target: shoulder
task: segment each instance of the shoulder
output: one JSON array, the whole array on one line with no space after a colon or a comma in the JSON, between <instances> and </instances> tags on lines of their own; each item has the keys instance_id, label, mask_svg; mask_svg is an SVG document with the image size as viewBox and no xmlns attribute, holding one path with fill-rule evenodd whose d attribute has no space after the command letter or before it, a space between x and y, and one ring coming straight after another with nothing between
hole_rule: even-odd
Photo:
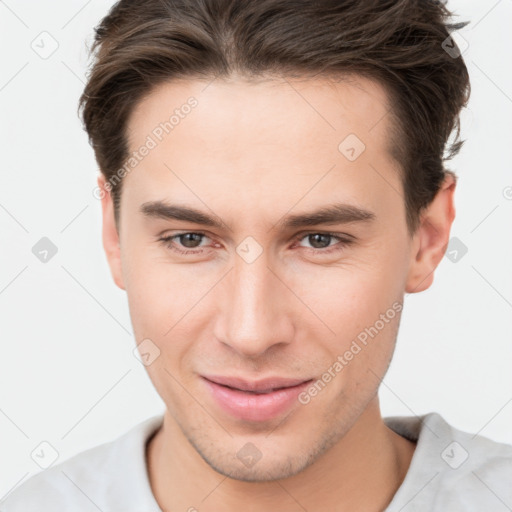
<instances>
[{"instance_id":1,"label":"shoulder","mask_svg":"<svg viewBox=\"0 0 512 512\"><path fill-rule=\"evenodd\" d=\"M416 418L394 417L385 420L389 427L405 437L418 443L407 474L392 503L399 502L408 503L403 512L415 510L430 510L431 506L433 510L472 511L488 509L493 510L508 510L512 505L512 445L493 441L481 435L468 433L454 427L447 422L438 413L430 413Z\"/></svg>"},{"instance_id":2,"label":"shoulder","mask_svg":"<svg viewBox=\"0 0 512 512\"><path fill-rule=\"evenodd\" d=\"M71 510L80 512L117 510L112 505L119 507L123 510L137 510L137 506L146 507L151 498L145 463L145 442L161 423L161 417L155 416L140 423L113 441L96 446L80 453L61 463L44 470L31 477L8 495L5 501L0 502L0 512L35 512L50 511L54 512Z\"/></svg>"},{"instance_id":3,"label":"shoulder","mask_svg":"<svg viewBox=\"0 0 512 512\"><path fill-rule=\"evenodd\" d=\"M441 450L438 467L439 485L439 503L445 505L456 503L461 510L481 510L485 507L492 510L500 510L506 502L506 509L512 506L512 446L507 444L494 441L482 435L469 433L451 426L437 414L432 420L432 427L440 426L440 440L432 445Z\"/></svg>"}]
</instances>

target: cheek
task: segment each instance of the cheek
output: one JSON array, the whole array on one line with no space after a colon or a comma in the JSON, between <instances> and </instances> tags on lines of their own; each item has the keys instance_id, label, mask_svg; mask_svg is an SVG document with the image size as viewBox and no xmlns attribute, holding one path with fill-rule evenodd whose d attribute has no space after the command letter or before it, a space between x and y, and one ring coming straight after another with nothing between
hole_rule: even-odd
<instances>
[{"instance_id":1,"label":"cheek","mask_svg":"<svg viewBox=\"0 0 512 512\"><path fill-rule=\"evenodd\" d=\"M290 286L308 307L334 331L336 337L346 340L355 336L362 330L372 324L395 303L401 300L406 268L397 264L394 257L383 258L383 253L378 254L375 250L371 256L365 255L365 261L347 260L334 267L310 267L289 277Z\"/></svg>"},{"instance_id":2,"label":"cheek","mask_svg":"<svg viewBox=\"0 0 512 512\"><path fill-rule=\"evenodd\" d=\"M138 275L132 274L127 290L130 313L137 338L144 337L151 337L157 340L165 340L173 334L174 326L178 325L186 320L187 313L200 298L199 294L194 292L183 280L179 278L179 273L159 272L157 267L149 268L145 273L140 266Z\"/></svg>"},{"instance_id":3,"label":"cheek","mask_svg":"<svg viewBox=\"0 0 512 512\"><path fill-rule=\"evenodd\" d=\"M202 287L190 287L190 276L184 276L183 271L168 264L157 264L153 261L148 261L141 255L133 252L126 259L128 283L126 288L132 325L137 344L143 342L147 352L158 354L154 361L145 368L158 393L163 397L180 396L180 386L171 376L184 383L181 372L185 373L194 346L191 342L204 327L194 308L204 294Z\"/></svg>"},{"instance_id":4,"label":"cheek","mask_svg":"<svg viewBox=\"0 0 512 512\"><path fill-rule=\"evenodd\" d=\"M160 346L164 334L171 326L172 319L169 315L169 305L179 301L179 296L177 292L180 288L176 282L173 286L171 275L161 266L153 263L148 257L147 249L139 248L143 244L128 243L132 240L126 240L122 252L123 275L126 289L130 313L135 336L138 344L142 339L149 338Z\"/></svg>"},{"instance_id":5,"label":"cheek","mask_svg":"<svg viewBox=\"0 0 512 512\"><path fill-rule=\"evenodd\" d=\"M182 265L170 262L162 248L156 251L139 249L133 244L131 250L127 244L123 262L124 276L131 318L137 342L148 337L158 345L163 353L170 344L173 348L173 354L179 354L191 338L190 333L199 331L203 328L204 312L209 306L210 295L208 291L213 287L218 279L218 273L206 266Z\"/></svg>"},{"instance_id":6,"label":"cheek","mask_svg":"<svg viewBox=\"0 0 512 512\"><path fill-rule=\"evenodd\" d=\"M380 244L366 251L364 257L348 259L337 267L319 267L307 273L301 273L295 283L303 300L334 333L321 329L328 336L316 337L316 343L323 345L330 357L326 364L326 370L338 361L336 368L331 368L331 373L342 376L334 387L340 386L345 390L358 388L373 387L378 381L375 374L381 377L385 373L394 350L403 299L403 285L407 269L404 263L403 249Z\"/></svg>"},{"instance_id":7,"label":"cheek","mask_svg":"<svg viewBox=\"0 0 512 512\"><path fill-rule=\"evenodd\" d=\"M390 364L395 347L402 305L398 300L391 304L385 303L381 308L369 301L351 309L342 310L334 327L336 334L328 345L329 358L323 369L322 381L334 383L328 385L332 391L325 395L326 403L339 400L339 407L357 407L371 398L375 393Z\"/></svg>"}]
</instances>

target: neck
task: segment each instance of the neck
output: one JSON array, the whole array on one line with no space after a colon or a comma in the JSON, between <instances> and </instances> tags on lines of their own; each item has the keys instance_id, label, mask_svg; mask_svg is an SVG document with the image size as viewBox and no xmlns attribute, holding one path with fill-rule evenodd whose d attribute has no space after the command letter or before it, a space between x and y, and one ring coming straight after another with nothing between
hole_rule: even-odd
<instances>
[{"instance_id":1,"label":"neck","mask_svg":"<svg viewBox=\"0 0 512 512\"><path fill-rule=\"evenodd\" d=\"M218 473L203 460L188 441L170 414L166 411L162 427L147 444L149 478L154 495L162 510L193 510L234 512L245 508L251 502L251 512L267 512L269 508L286 512L302 509L311 510L352 510L381 511L386 508L404 479L414 452L415 444L398 435L385 425L381 416L377 397L375 397L345 436L302 472L285 479L266 482L247 482L235 480Z\"/></svg>"}]
</instances>

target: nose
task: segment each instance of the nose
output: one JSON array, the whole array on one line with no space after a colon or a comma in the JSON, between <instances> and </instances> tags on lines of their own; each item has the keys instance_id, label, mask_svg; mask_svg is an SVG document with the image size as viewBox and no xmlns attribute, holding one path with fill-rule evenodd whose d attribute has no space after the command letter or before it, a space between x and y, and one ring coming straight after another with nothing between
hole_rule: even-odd
<instances>
[{"instance_id":1,"label":"nose","mask_svg":"<svg viewBox=\"0 0 512 512\"><path fill-rule=\"evenodd\" d=\"M278 345L283 347L292 341L294 333L292 293L277 275L276 271L270 267L265 251L255 261L248 263L236 255L234 267L223 282L222 304L219 304L219 315L215 333L217 340L230 347L241 356L252 358L257 358L265 355Z\"/></svg>"}]
</instances>

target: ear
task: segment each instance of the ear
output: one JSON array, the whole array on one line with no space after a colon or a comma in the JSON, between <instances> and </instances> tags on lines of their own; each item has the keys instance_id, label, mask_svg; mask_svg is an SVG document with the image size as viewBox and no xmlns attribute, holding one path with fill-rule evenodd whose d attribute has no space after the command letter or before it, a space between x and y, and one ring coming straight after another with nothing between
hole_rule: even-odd
<instances>
[{"instance_id":1,"label":"ear","mask_svg":"<svg viewBox=\"0 0 512 512\"><path fill-rule=\"evenodd\" d=\"M102 210L102 237L103 245L112 276L115 283L119 288L125 290L122 273L122 269L120 249L120 240L115 221L113 200L110 191L110 187L102 173L97 180L98 186L100 191L99 196L101 198Z\"/></svg>"},{"instance_id":2,"label":"ear","mask_svg":"<svg viewBox=\"0 0 512 512\"><path fill-rule=\"evenodd\" d=\"M448 171L440 189L432 201L423 212L420 218L420 224L413 238L411 258L405 291L409 293L415 293L423 291L430 287L434 278L434 271L444 256L449 240L451 227L455 216L454 195L457 177Z\"/></svg>"}]
</instances>

